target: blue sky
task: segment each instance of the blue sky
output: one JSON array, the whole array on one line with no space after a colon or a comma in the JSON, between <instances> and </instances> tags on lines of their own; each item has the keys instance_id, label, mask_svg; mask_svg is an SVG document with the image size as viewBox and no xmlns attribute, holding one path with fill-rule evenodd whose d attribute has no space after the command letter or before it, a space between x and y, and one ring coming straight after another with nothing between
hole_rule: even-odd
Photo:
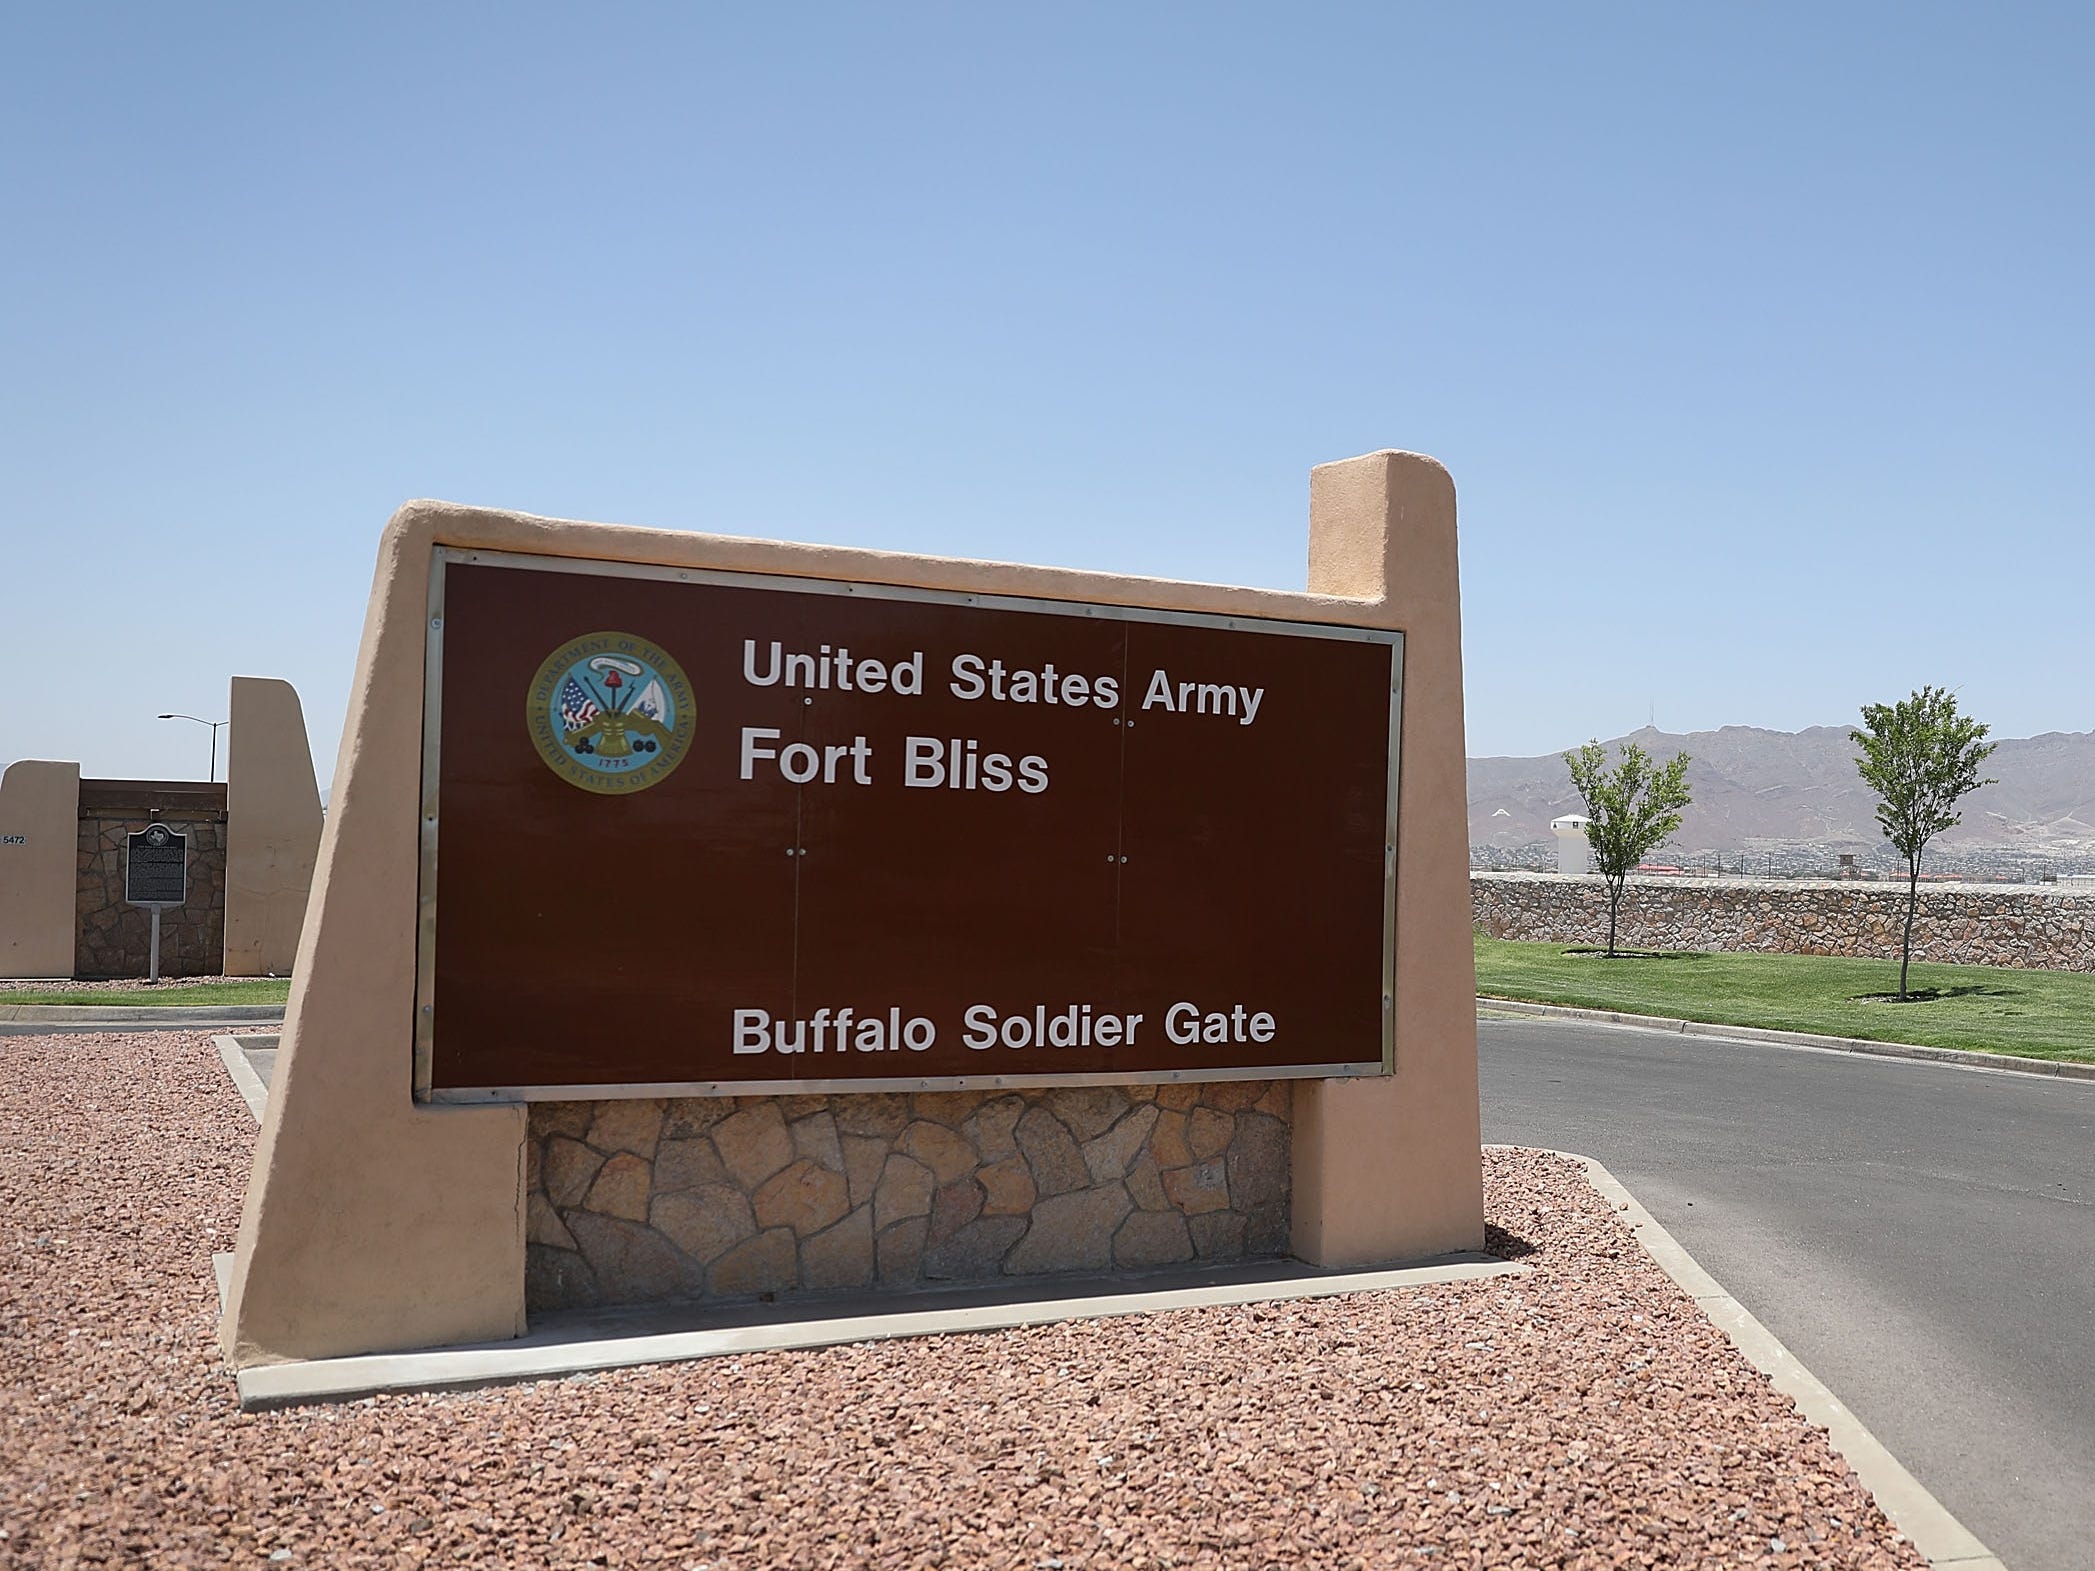
<instances>
[{"instance_id":1,"label":"blue sky","mask_svg":"<svg viewBox=\"0 0 2095 1571\"><path fill-rule=\"evenodd\" d=\"M1472 753L1535 753L1636 727L1845 723L1861 703L1947 682L2002 736L2095 727L2089 429L2095 422L2095 26L2080 7L1797 6L14 6L0 26L0 673L0 756L78 757L97 775L198 774L206 738L156 711L221 715L229 672L285 675L302 690L324 779L331 770L378 531L398 502L428 495L572 516L1285 586L1301 583L1307 468L1381 446L1434 453L1460 487Z\"/></svg>"}]
</instances>

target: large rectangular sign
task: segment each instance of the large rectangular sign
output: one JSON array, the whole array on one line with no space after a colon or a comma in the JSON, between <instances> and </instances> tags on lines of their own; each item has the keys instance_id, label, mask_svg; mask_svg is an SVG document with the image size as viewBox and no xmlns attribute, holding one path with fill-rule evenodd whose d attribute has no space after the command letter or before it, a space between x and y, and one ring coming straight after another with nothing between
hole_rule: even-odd
<instances>
[{"instance_id":1,"label":"large rectangular sign","mask_svg":"<svg viewBox=\"0 0 2095 1571\"><path fill-rule=\"evenodd\" d=\"M439 550L433 570L426 703L417 1095L449 1101L1387 1072L1390 1065L1396 731L1402 635L1363 629L835 582Z\"/></svg>"}]
</instances>

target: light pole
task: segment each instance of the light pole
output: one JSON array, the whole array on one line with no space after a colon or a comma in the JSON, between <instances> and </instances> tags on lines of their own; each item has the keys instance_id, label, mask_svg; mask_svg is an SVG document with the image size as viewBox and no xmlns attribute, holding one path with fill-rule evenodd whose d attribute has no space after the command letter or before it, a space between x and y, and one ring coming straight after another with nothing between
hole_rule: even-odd
<instances>
[{"instance_id":1,"label":"light pole","mask_svg":"<svg viewBox=\"0 0 2095 1571\"><path fill-rule=\"evenodd\" d=\"M177 719L190 721L208 727L211 734L211 760L209 780L215 783L216 761L216 739L218 729L228 724L228 721L212 722L192 715L169 713L163 713L156 717L161 720Z\"/></svg>"}]
</instances>

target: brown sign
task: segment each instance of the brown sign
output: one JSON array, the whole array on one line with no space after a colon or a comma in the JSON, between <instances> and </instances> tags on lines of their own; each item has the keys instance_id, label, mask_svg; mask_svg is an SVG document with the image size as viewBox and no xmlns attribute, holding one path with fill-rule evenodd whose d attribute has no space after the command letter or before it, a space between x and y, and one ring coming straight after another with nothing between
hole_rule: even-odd
<instances>
[{"instance_id":1,"label":"brown sign","mask_svg":"<svg viewBox=\"0 0 2095 1571\"><path fill-rule=\"evenodd\" d=\"M722 573L624 568L471 552L438 552L428 693L418 1092L441 1100L773 1088L1383 1072L1388 1066L1397 635L1356 629Z\"/></svg>"}]
</instances>

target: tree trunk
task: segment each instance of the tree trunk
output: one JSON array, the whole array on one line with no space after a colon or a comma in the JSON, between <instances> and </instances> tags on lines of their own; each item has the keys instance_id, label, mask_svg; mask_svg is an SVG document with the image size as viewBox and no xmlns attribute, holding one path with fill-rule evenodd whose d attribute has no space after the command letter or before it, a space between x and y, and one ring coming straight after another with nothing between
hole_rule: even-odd
<instances>
[{"instance_id":1,"label":"tree trunk","mask_svg":"<svg viewBox=\"0 0 2095 1571\"><path fill-rule=\"evenodd\" d=\"M1606 958L1616 958L1617 928L1619 907L1622 891L1622 884L1612 882L1610 889L1609 925L1606 952Z\"/></svg>"},{"instance_id":2,"label":"tree trunk","mask_svg":"<svg viewBox=\"0 0 2095 1571\"><path fill-rule=\"evenodd\" d=\"M1908 999L1908 979L1912 938L1917 902L1917 883L1920 864L1919 857L1909 860L1909 897L1904 926L1901 970L1898 996L1901 1001Z\"/></svg>"}]
</instances>

